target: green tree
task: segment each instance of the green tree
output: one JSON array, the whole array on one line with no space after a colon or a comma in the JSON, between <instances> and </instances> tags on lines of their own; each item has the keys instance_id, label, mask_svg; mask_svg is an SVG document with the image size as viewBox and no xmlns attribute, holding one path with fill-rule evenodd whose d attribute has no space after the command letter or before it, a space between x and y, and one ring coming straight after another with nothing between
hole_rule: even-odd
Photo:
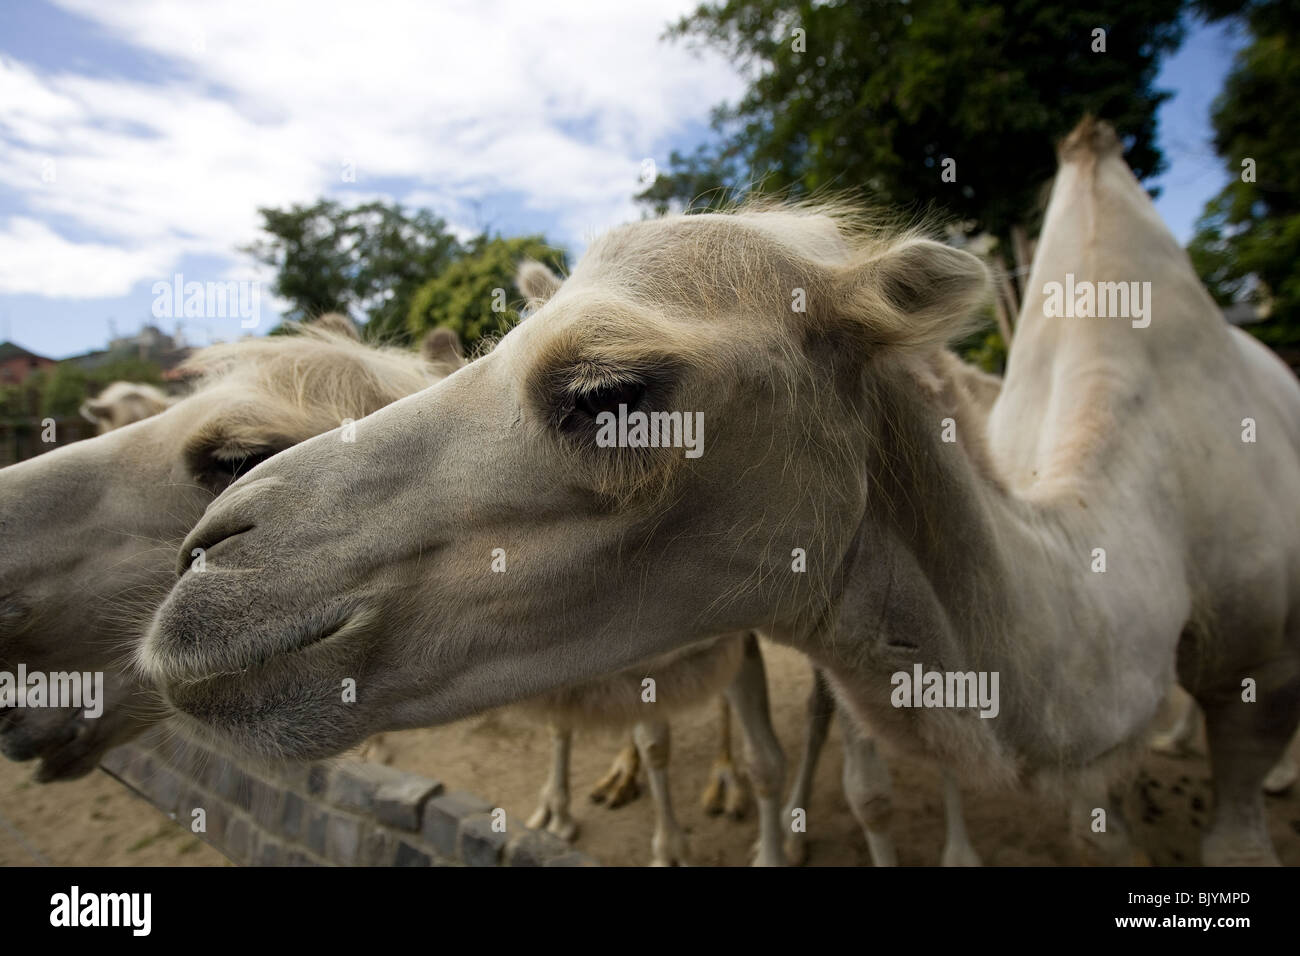
<instances>
[{"instance_id":1,"label":"green tree","mask_svg":"<svg viewBox=\"0 0 1300 956\"><path fill-rule=\"evenodd\" d=\"M41 399L41 412L43 416L63 417L77 414L79 407L91 391L90 379L84 370L72 363L63 362L46 371L40 373L41 382L35 384L39 387Z\"/></svg>"},{"instance_id":2,"label":"green tree","mask_svg":"<svg viewBox=\"0 0 1300 956\"><path fill-rule=\"evenodd\" d=\"M1215 150L1224 160L1232 181L1207 204L1188 249L1195 267L1214 297L1223 305L1242 300L1261 306L1269 314L1266 321L1246 327L1274 347L1300 347L1300 183L1300 143L1295 135L1300 126L1300 4L1292 0L1259 0L1245 3L1214 0L1203 5L1211 17L1239 16L1248 23L1253 39L1239 54L1212 111Z\"/></svg>"},{"instance_id":3,"label":"green tree","mask_svg":"<svg viewBox=\"0 0 1300 956\"><path fill-rule=\"evenodd\" d=\"M962 0L849 0L827 3L787 0L728 0L704 4L669 29L669 36L717 48L739 64L749 84L738 102L715 109L714 126L720 142L711 149L671 159L664 175L638 198L653 205L686 204L716 184L744 192L749 186L801 195L828 188L862 190L871 201L921 212L934 211L960 222L968 233L988 231L1010 249L1012 228L1026 225L1056 167L1054 145L1088 112L1111 121L1125 140L1127 161L1141 179L1162 171L1165 162L1156 144L1156 112L1169 94L1153 87L1161 56L1181 43L1184 0L1101 0L1080 4L1017 0L997 3Z\"/></svg>"},{"instance_id":4,"label":"green tree","mask_svg":"<svg viewBox=\"0 0 1300 956\"><path fill-rule=\"evenodd\" d=\"M276 271L275 292L293 304L289 319L305 320L328 310L363 315L367 318L366 335L373 340L407 340L406 318L416 289L431 276L440 273L463 251L442 220L425 209L409 213L396 203L372 202L348 208L335 201L322 199L309 206L294 205L286 209L260 208L266 238L257 240L243 249Z\"/></svg>"},{"instance_id":5,"label":"green tree","mask_svg":"<svg viewBox=\"0 0 1300 956\"><path fill-rule=\"evenodd\" d=\"M563 255L539 236L506 238L481 235L470 242L463 256L420 286L413 296L407 319L407 335L414 340L436 327L445 326L458 334L467 349L472 349L484 338L506 332L519 318L518 308L522 305L522 294L513 283L520 260L531 257L563 272L565 265Z\"/></svg>"}]
</instances>

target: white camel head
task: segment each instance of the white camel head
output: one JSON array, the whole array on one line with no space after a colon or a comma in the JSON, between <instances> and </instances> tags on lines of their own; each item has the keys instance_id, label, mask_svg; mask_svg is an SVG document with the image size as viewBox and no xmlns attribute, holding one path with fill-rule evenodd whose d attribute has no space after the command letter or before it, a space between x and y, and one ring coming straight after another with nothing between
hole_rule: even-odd
<instances>
[{"instance_id":1,"label":"white camel head","mask_svg":"<svg viewBox=\"0 0 1300 956\"><path fill-rule=\"evenodd\" d=\"M85 419L98 426L99 433L103 434L155 415L169 407L173 400L154 386L142 383L118 381L107 385L96 397L87 399L78 410Z\"/></svg>"}]
</instances>

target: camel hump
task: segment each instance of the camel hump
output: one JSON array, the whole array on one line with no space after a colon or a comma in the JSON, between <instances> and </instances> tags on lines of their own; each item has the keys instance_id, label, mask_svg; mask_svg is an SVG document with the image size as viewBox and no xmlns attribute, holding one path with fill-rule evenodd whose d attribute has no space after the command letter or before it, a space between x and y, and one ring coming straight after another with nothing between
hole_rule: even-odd
<instances>
[{"instance_id":1,"label":"camel hump","mask_svg":"<svg viewBox=\"0 0 1300 956\"><path fill-rule=\"evenodd\" d=\"M318 329L328 331L359 341L360 337L356 326L349 317L337 312L328 312L320 315L311 322L312 326Z\"/></svg>"},{"instance_id":2,"label":"camel hump","mask_svg":"<svg viewBox=\"0 0 1300 956\"><path fill-rule=\"evenodd\" d=\"M1058 150L1059 159L1063 163L1072 160L1078 160L1090 156L1100 159L1113 155L1122 155L1122 145L1113 126L1107 122L1087 114L1061 144Z\"/></svg>"},{"instance_id":3,"label":"camel hump","mask_svg":"<svg viewBox=\"0 0 1300 956\"><path fill-rule=\"evenodd\" d=\"M427 333L420 346L420 352L427 362L442 362L458 367L464 363L463 359L464 351L459 336L450 328L440 326Z\"/></svg>"}]
</instances>

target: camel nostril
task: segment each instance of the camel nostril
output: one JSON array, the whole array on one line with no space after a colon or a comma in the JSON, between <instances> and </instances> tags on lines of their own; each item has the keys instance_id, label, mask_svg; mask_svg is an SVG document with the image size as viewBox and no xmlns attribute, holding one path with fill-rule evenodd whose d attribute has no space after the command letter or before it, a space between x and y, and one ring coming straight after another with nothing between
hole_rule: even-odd
<instances>
[{"instance_id":1,"label":"camel nostril","mask_svg":"<svg viewBox=\"0 0 1300 956\"><path fill-rule=\"evenodd\" d=\"M208 528L201 526L183 543L177 567L177 576L181 577L191 569L198 571L204 569L208 553L219 545L254 529L257 526L253 522L240 525L226 525Z\"/></svg>"}]
</instances>

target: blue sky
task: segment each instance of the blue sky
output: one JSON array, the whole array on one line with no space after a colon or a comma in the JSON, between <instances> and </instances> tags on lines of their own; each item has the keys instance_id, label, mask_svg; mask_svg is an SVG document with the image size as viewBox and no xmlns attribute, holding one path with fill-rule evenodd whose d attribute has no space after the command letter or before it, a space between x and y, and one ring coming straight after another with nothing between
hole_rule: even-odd
<instances>
[{"instance_id":1,"label":"blue sky","mask_svg":"<svg viewBox=\"0 0 1300 956\"><path fill-rule=\"evenodd\" d=\"M645 158L662 162L672 148L690 149L706 134L709 107L740 92L740 81L727 61L657 41L664 25L694 5L693 0L625 0L611 5L559 0L540 5L488 0L321 5L298 0L274 3L61 0L0 4L0 336L56 358L103 346L112 326L120 335L152 320L153 284L180 274L188 281L260 280L263 284L263 331L278 320L267 274L234 249L257 236L257 206L311 201L321 195L360 200L378 196L431 207L467 236L486 226L503 233L542 232L575 251L600 229L639 215L631 200ZM1196 27L1160 74L1159 85L1177 94L1161 112L1161 142L1172 168L1154 183L1164 189L1157 206L1177 236L1185 240L1206 199L1220 189L1226 176L1209 143L1208 109L1242 40L1223 28ZM183 333L195 344L244 333L234 317L186 319Z\"/></svg>"}]
</instances>

